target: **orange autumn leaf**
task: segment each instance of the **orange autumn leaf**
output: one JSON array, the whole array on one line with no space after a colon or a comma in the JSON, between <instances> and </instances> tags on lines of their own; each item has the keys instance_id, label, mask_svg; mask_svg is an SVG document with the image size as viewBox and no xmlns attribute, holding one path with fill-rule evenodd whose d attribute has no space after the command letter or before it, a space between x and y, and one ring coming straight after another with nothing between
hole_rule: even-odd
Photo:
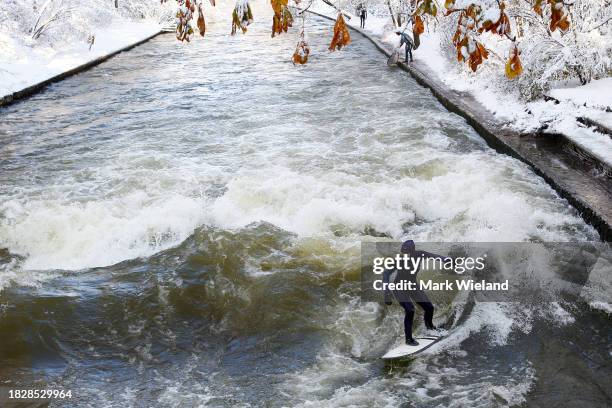
<instances>
[{"instance_id":1,"label":"orange autumn leaf","mask_svg":"<svg viewBox=\"0 0 612 408\"><path fill-rule=\"evenodd\" d=\"M543 0L535 0L533 7L534 12L538 14L539 16L543 17L543 13L542 6Z\"/></svg>"},{"instance_id":2,"label":"orange autumn leaf","mask_svg":"<svg viewBox=\"0 0 612 408\"><path fill-rule=\"evenodd\" d=\"M467 52L468 42L468 38L464 37L461 41L456 44L457 54L457 58L458 62L466 61L469 57L469 53Z\"/></svg>"},{"instance_id":3,"label":"orange autumn leaf","mask_svg":"<svg viewBox=\"0 0 612 408\"><path fill-rule=\"evenodd\" d=\"M549 27L550 31L554 31L558 28L562 31L566 31L570 28L570 24L563 0L546 0L546 2L551 8L551 13ZM543 6L544 0L535 0L532 8L540 17L544 17L543 10Z\"/></svg>"},{"instance_id":4,"label":"orange autumn leaf","mask_svg":"<svg viewBox=\"0 0 612 408\"><path fill-rule=\"evenodd\" d=\"M288 4L288 0L271 0L271 4L274 12L276 13L274 14L280 14L283 6L287 6Z\"/></svg>"},{"instance_id":5,"label":"orange autumn leaf","mask_svg":"<svg viewBox=\"0 0 612 408\"><path fill-rule=\"evenodd\" d=\"M564 32L568 30L570 26L570 23L567 17L567 15L564 15L562 19L557 23L557 27L562 31L564 31Z\"/></svg>"},{"instance_id":6,"label":"orange autumn leaf","mask_svg":"<svg viewBox=\"0 0 612 408\"><path fill-rule=\"evenodd\" d=\"M298 42L298 43L295 51L292 58L294 64L303 64L307 63L309 54L310 53L310 49L307 43L303 39Z\"/></svg>"},{"instance_id":7,"label":"orange autumn leaf","mask_svg":"<svg viewBox=\"0 0 612 408\"><path fill-rule=\"evenodd\" d=\"M488 52L482 44L474 40L470 41L466 35L456 46L457 50L457 59L459 62L466 61L471 69L475 72L480 64L482 64L484 60L488 58Z\"/></svg>"},{"instance_id":8,"label":"orange autumn leaf","mask_svg":"<svg viewBox=\"0 0 612 408\"><path fill-rule=\"evenodd\" d=\"M422 18L418 15L414 17L413 34L418 35L422 34L424 31L424 24Z\"/></svg>"},{"instance_id":9,"label":"orange autumn leaf","mask_svg":"<svg viewBox=\"0 0 612 408\"><path fill-rule=\"evenodd\" d=\"M453 34L452 42L456 47L461 40L459 39L464 35L462 29L462 25L463 13L462 13L459 18L457 26L457 28L454 35Z\"/></svg>"},{"instance_id":10,"label":"orange autumn leaf","mask_svg":"<svg viewBox=\"0 0 612 408\"><path fill-rule=\"evenodd\" d=\"M461 12L457 24L457 28L455 33L452 39L453 44L458 47L458 43L464 40L467 32L475 28L475 23L478 19L479 9L476 5L472 4L466 9L452 9L447 11L446 16L450 15L455 12Z\"/></svg>"},{"instance_id":11,"label":"orange autumn leaf","mask_svg":"<svg viewBox=\"0 0 612 408\"><path fill-rule=\"evenodd\" d=\"M522 73L522 66L519 57L520 51L519 53L518 47L515 46L510 53L510 57L506 64L505 69L506 76L510 79L514 79Z\"/></svg>"},{"instance_id":12,"label":"orange autumn leaf","mask_svg":"<svg viewBox=\"0 0 612 408\"><path fill-rule=\"evenodd\" d=\"M417 14L414 18L413 31L413 38L414 40L413 49L417 49L420 45L420 36L424 31L424 24L422 18L418 15Z\"/></svg>"},{"instance_id":13,"label":"orange autumn leaf","mask_svg":"<svg viewBox=\"0 0 612 408\"><path fill-rule=\"evenodd\" d=\"M570 25L566 11L565 13L564 5L562 0L547 0L551 7L551 13L550 30L554 31L558 28L562 31L567 31Z\"/></svg>"},{"instance_id":14,"label":"orange autumn leaf","mask_svg":"<svg viewBox=\"0 0 612 408\"><path fill-rule=\"evenodd\" d=\"M471 69L475 72L480 64L486 59L488 58L488 53L485 48L480 42L476 42L476 50L470 54L469 64Z\"/></svg>"},{"instance_id":15,"label":"orange autumn leaf","mask_svg":"<svg viewBox=\"0 0 612 408\"><path fill-rule=\"evenodd\" d=\"M198 15L197 26L199 30L201 36L204 36L205 34L206 29L203 11L202 10L201 5L198 5Z\"/></svg>"},{"instance_id":16,"label":"orange autumn leaf","mask_svg":"<svg viewBox=\"0 0 612 408\"><path fill-rule=\"evenodd\" d=\"M273 0L272 4L274 12L273 20L272 33L272 37L283 32L287 32L289 27L292 27L293 23L293 17L288 7L286 6L287 0Z\"/></svg>"},{"instance_id":17,"label":"orange autumn leaf","mask_svg":"<svg viewBox=\"0 0 612 408\"><path fill-rule=\"evenodd\" d=\"M505 8L505 3L501 2L499 6L500 13L498 20L494 22L490 20L485 20L482 25L478 32L486 31L495 33L499 35L510 35L510 21L506 13L504 12Z\"/></svg>"},{"instance_id":18,"label":"orange autumn leaf","mask_svg":"<svg viewBox=\"0 0 612 408\"><path fill-rule=\"evenodd\" d=\"M481 11L481 7L475 4L471 4L465 11L465 15L471 19L472 20L468 20L467 28L471 30L475 28L476 21L479 20L479 15Z\"/></svg>"},{"instance_id":19,"label":"orange autumn leaf","mask_svg":"<svg viewBox=\"0 0 612 408\"><path fill-rule=\"evenodd\" d=\"M334 34L329 49L331 51L339 50L343 47L347 46L351 42L350 35L343 17L340 12L334 26Z\"/></svg>"}]
</instances>

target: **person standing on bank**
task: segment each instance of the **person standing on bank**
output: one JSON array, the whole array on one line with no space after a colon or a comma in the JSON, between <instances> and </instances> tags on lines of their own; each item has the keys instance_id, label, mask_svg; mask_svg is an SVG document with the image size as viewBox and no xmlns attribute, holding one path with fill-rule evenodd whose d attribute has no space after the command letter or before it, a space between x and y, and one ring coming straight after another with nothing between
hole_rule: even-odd
<instances>
[{"instance_id":1,"label":"person standing on bank","mask_svg":"<svg viewBox=\"0 0 612 408\"><path fill-rule=\"evenodd\" d=\"M398 302L405 312L404 323L405 336L407 345L416 346L419 344L412 336L412 329L415 310L413 301L423 309L425 325L428 330L437 330L433 323L434 307L424 291L417 289L415 290L397 290L393 292ZM421 265L419 264L416 270L406 269L397 269L385 270L383 273L383 283L385 284L384 299L386 305L392 305L391 292L388 287L391 275L396 271L395 283L402 281L411 281L418 285L416 277ZM425 258L445 260L450 258L433 254L423 251L417 251L413 240L407 240L402 244L401 253L406 254L411 258L415 259L420 257Z\"/></svg>"},{"instance_id":2,"label":"person standing on bank","mask_svg":"<svg viewBox=\"0 0 612 408\"><path fill-rule=\"evenodd\" d=\"M362 29L365 28L365 23L367 16L367 10L365 5L363 4L361 4L359 12L360 20L360 26Z\"/></svg>"},{"instance_id":3,"label":"person standing on bank","mask_svg":"<svg viewBox=\"0 0 612 408\"><path fill-rule=\"evenodd\" d=\"M405 45L405 62L409 62L407 61L413 62L412 50L414 46L414 43L411 37L404 31L397 30L395 31L396 35L400 36L400 44L398 48L401 48L402 45Z\"/></svg>"}]
</instances>

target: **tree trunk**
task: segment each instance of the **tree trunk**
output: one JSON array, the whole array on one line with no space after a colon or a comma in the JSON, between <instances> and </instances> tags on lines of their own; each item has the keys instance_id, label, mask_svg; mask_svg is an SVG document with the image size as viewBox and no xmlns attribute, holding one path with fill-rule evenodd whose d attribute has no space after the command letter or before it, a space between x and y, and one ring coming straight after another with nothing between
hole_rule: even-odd
<instances>
[{"instance_id":1,"label":"tree trunk","mask_svg":"<svg viewBox=\"0 0 612 408\"><path fill-rule=\"evenodd\" d=\"M399 26L397 24L397 23L393 10L390 3L390 0L387 0L387 3L392 20L395 27Z\"/></svg>"}]
</instances>

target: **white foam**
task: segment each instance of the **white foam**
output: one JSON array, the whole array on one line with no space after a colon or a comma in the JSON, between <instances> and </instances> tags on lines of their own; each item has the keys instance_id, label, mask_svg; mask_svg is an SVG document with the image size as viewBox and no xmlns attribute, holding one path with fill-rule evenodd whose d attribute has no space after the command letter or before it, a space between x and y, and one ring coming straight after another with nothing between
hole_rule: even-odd
<instances>
[{"instance_id":1,"label":"white foam","mask_svg":"<svg viewBox=\"0 0 612 408\"><path fill-rule=\"evenodd\" d=\"M592 308L597 309L603 311L608 314L612 314L612 304L606 302L596 301L589 304Z\"/></svg>"},{"instance_id":2,"label":"white foam","mask_svg":"<svg viewBox=\"0 0 612 408\"><path fill-rule=\"evenodd\" d=\"M6 218L0 226L2 241L12 252L27 257L22 267L27 270L58 269L80 269L93 266L104 266L132 258L146 256L179 243L192 233L202 215L200 200L177 195L149 202L144 194L136 192L117 199L80 203L66 203L54 200L19 202L15 200L4 203L1 208Z\"/></svg>"}]
</instances>

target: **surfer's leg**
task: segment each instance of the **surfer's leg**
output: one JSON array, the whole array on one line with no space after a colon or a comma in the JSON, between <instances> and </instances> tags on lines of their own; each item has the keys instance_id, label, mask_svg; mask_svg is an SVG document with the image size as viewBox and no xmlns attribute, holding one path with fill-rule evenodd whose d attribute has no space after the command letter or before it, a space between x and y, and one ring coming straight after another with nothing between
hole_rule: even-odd
<instances>
[{"instance_id":1,"label":"surfer's leg","mask_svg":"<svg viewBox=\"0 0 612 408\"><path fill-rule=\"evenodd\" d=\"M405 309L404 325L406 341L407 343L413 340L412 333L412 329L414 314L414 310L415 312L414 306L412 302L400 302L400 305Z\"/></svg>"},{"instance_id":2,"label":"surfer's leg","mask_svg":"<svg viewBox=\"0 0 612 408\"><path fill-rule=\"evenodd\" d=\"M433 322L434 307L432 303L428 301L423 301L425 302L418 302L419 306L424 310L424 318L425 324L427 329L435 329L435 325L434 327Z\"/></svg>"},{"instance_id":3,"label":"surfer's leg","mask_svg":"<svg viewBox=\"0 0 612 408\"><path fill-rule=\"evenodd\" d=\"M414 301L423 309L424 313L424 319L425 325L427 329L435 329L433 322L434 307L427 295L423 290L416 290L411 292L411 296Z\"/></svg>"}]
</instances>

